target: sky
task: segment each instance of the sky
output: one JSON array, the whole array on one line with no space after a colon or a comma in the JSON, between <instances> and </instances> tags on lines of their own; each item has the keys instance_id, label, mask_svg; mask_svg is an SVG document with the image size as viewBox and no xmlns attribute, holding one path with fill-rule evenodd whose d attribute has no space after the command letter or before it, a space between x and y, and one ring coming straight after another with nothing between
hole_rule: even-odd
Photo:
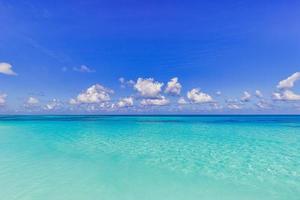
<instances>
[{"instance_id":1,"label":"sky","mask_svg":"<svg viewBox=\"0 0 300 200\"><path fill-rule=\"evenodd\" d=\"M183 1L173 0L100 0L96 1L88 0L76 1L0 0L0 114L188 114L300 114L300 13L300 1L286 1L268 0L264 1L248 0L233 1L216 0L212 1L192 0Z\"/></svg>"}]
</instances>

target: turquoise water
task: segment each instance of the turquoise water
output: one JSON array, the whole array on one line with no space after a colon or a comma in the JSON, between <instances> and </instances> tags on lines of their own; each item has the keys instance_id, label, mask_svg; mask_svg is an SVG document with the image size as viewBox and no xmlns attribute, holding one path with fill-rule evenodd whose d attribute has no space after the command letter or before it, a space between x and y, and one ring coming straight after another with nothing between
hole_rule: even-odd
<instances>
[{"instance_id":1,"label":"turquoise water","mask_svg":"<svg viewBox=\"0 0 300 200\"><path fill-rule=\"evenodd\" d=\"M285 199L289 200L300 199L300 116L231 116L167 117L75 116L1 116L0 121L0 199L7 200L147 200L216 200Z\"/></svg>"}]
</instances>

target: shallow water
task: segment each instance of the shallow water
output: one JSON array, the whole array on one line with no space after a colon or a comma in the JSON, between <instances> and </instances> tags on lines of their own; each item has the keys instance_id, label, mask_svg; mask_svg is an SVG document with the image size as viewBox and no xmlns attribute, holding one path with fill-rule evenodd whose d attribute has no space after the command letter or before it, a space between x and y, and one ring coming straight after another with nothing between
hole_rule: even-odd
<instances>
[{"instance_id":1,"label":"shallow water","mask_svg":"<svg viewBox=\"0 0 300 200\"><path fill-rule=\"evenodd\" d=\"M207 200L282 199L292 200L299 199L300 193L300 116L165 116L154 116L148 117L130 116L0 116L0 198L7 200L54 200L121 200L153 200L165 199L180 200Z\"/></svg>"}]
</instances>

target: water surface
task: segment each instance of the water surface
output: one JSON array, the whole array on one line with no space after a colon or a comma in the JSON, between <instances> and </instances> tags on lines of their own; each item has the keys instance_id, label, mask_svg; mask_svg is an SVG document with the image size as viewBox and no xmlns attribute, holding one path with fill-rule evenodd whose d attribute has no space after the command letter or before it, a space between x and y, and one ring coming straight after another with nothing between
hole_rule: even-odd
<instances>
[{"instance_id":1,"label":"water surface","mask_svg":"<svg viewBox=\"0 0 300 200\"><path fill-rule=\"evenodd\" d=\"M7 200L116 200L168 200L219 200L282 199L293 200L299 199L300 193L300 116L150 116L146 117L138 116L0 116L0 198Z\"/></svg>"}]
</instances>

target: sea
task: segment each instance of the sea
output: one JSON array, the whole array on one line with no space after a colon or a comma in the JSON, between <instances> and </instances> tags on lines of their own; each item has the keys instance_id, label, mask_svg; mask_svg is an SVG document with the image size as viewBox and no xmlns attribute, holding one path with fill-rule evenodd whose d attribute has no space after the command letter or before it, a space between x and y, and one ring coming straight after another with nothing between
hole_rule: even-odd
<instances>
[{"instance_id":1,"label":"sea","mask_svg":"<svg viewBox=\"0 0 300 200\"><path fill-rule=\"evenodd\" d=\"M94 115L40 116L23 116L1 115L0 120L0 199L7 200L300 200L300 116L294 115L213 115L191 116L98 116Z\"/></svg>"}]
</instances>

